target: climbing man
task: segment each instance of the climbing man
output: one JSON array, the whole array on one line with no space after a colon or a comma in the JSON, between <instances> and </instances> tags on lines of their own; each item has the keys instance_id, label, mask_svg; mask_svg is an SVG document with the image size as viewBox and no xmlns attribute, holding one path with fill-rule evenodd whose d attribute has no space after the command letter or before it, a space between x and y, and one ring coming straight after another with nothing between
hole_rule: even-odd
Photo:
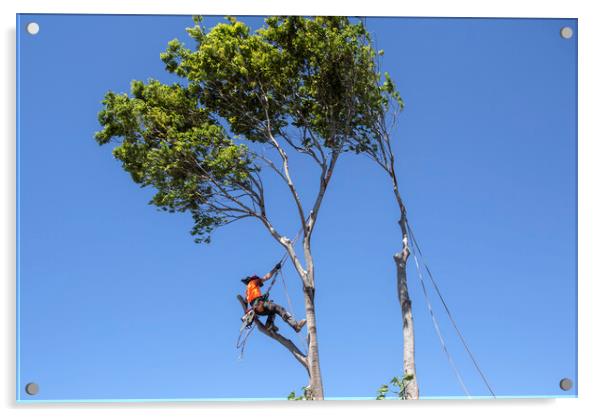
<instances>
[{"instance_id":1,"label":"climbing man","mask_svg":"<svg viewBox=\"0 0 602 417\"><path fill-rule=\"evenodd\" d=\"M257 315L268 315L265 325L268 331L277 332L278 330L274 323L276 313L298 333L306 323L305 319L299 321L295 321L291 314L281 306L268 299L269 293L262 295L260 289L266 281L274 277L274 276L281 267L280 261L275 267L262 278L255 275L249 276L241 280L247 286L246 293L246 301L254 310Z\"/></svg>"}]
</instances>

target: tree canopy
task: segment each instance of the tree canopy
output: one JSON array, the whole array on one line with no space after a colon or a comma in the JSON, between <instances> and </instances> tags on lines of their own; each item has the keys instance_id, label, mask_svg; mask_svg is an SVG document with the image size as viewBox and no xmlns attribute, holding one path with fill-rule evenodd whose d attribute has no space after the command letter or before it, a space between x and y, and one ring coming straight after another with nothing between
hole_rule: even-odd
<instances>
[{"instance_id":1,"label":"tree canopy","mask_svg":"<svg viewBox=\"0 0 602 417\"><path fill-rule=\"evenodd\" d=\"M180 77L183 82L167 85L155 80L132 82L130 94L106 93L98 119L103 129L96 134L97 143L119 142L112 152L137 184L157 189L151 203L167 211L191 212L194 222L192 232L198 242L208 242L212 231L217 227L246 217L256 217L267 223L261 169L272 168L289 185L301 218L313 227L321 199L317 199L308 217L292 185L285 145L312 158L322 170L322 182L328 182L338 156L345 151L376 152L381 132L378 124L393 98L401 102L390 78L378 71L378 54L372 46L369 34L361 21L351 22L347 17L268 17L263 27L253 31L248 26L232 17L208 31L202 25L202 18L194 17L194 26L186 30L196 46L191 50L178 40L172 40L161 56L167 71ZM282 168L255 150L253 143L267 144L283 159Z\"/></svg>"},{"instance_id":2,"label":"tree canopy","mask_svg":"<svg viewBox=\"0 0 602 417\"><path fill-rule=\"evenodd\" d=\"M117 137L122 139L112 152L135 182L143 186L152 186L157 190L150 203L167 211L191 212L195 223L192 233L198 236L199 241L208 241L210 232L217 226L222 225L236 215L236 206L226 212L221 209L222 201L228 190L251 188L249 184L251 175L257 170L245 146L235 144L228 136L224 128L214 120L209 112L199 107L194 91L190 88L174 84L169 87L151 79L147 84L135 80L132 84L132 95L107 93L103 102L105 107L98 116L104 129L96 134L96 140L102 145Z\"/></svg>"}]
</instances>

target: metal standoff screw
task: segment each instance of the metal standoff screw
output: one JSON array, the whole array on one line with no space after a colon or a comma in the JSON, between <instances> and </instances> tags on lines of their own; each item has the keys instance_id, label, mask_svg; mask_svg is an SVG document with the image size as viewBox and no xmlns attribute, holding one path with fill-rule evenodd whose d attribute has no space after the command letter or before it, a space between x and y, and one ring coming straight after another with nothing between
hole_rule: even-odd
<instances>
[{"instance_id":1,"label":"metal standoff screw","mask_svg":"<svg viewBox=\"0 0 602 417\"><path fill-rule=\"evenodd\" d=\"M561 379L559 384L561 389L565 391L567 391L571 389L573 385L573 383L571 379L567 378L562 378L564 379Z\"/></svg>"},{"instance_id":2,"label":"metal standoff screw","mask_svg":"<svg viewBox=\"0 0 602 417\"><path fill-rule=\"evenodd\" d=\"M31 22L27 24L26 28L27 32L31 35L35 35L39 32L40 28L39 24L35 22Z\"/></svg>"},{"instance_id":3,"label":"metal standoff screw","mask_svg":"<svg viewBox=\"0 0 602 417\"><path fill-rule=\"evenodd\" d=\"M25 392L30 395L36 395L39 391L39 386L35 383L31 382L31 383L26 384L25 388Z\"/></svg>"},{"instance_id":4,"label":"metal standoff screw","mask_svg":"<svg viewBox=\"0 0 602 417\"><path fill-rule=\"evenodd\" d=\"M561 37L565 39L569 39L572 38L573 34L573 31L571 27L565 26L566 27L562 27L560 33Z\"/></svg>"}]
</instances>

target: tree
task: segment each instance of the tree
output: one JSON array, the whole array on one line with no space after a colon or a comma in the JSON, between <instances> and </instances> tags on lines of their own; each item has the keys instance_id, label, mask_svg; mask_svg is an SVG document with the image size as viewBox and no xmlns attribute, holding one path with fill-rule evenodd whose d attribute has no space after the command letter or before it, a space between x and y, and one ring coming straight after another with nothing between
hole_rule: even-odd
<instances>
[{"instance_id":1,"label":"tree","mask_svg":"<svg viewBox=\"0 0 602 417\"><path fill-rule=\"evenodd\" d=\"M414 327L411 298L408 291L406 266L410 253L407 215L406 208L400 193L398 179L395 167L395 156L391 143L391 134L396 124L398 115L405 106L402 98L389 74L385 72L383 76L384 80L380 86L381 96L380 105L371 107L371 113L368 117L372 120L371 129L371 135L358 141L356 137L351 137L348 147L359 153L366 155L382 168L390 179L394 196L399 209L400 216L398 222L401 232L401 250L395 253L393 257L396 267L397 295L402 314L403 348L403 369L405 385L404 394L406 399L418 399L419 392L416 374L415 358ZM380 50L377 55L382 56L385 52Z\"/></svg>"},{"instance_id":2,"label":"tree","mask_svg":"<svg viewBox=\"0 0 602 417\"><path fill-rule=\"evenodd\" d=\"M309 384L305 395L312 399L324 399L319 357L315 303L316 280L311 241L322 203L340 154L376 142L378 133L375 107L383 106L383 96L368 33L361 22L353 23L345 17L268 17L263 27L252 33L249 27L233 18L207 31L202 25L202 18L194 17L194 26L186 30L197 45L189 50L178 40L171 41L161 57L168 71L180 77L183 82L167 85L155 80L132 82L130 95L107 92L99 118L102 129L95 136L99 144L118 143L112 152L136 183L157 190L150 203L166 211L191 213L194 223L191 232L199 243L208 243L214 229L248 217L260 221L275 240L286 249L302 283L307 324L307 356L293 342L276 333L264 332L285 347L308 372ZM265 183L266 170L284 182L294 203L302 234L302 255L298 254L293 242L276 228L269 217ZM308 210L294 183L288 152L297 152L310 158L318 167L317 189Z\"/></svg>"}]
</instances>

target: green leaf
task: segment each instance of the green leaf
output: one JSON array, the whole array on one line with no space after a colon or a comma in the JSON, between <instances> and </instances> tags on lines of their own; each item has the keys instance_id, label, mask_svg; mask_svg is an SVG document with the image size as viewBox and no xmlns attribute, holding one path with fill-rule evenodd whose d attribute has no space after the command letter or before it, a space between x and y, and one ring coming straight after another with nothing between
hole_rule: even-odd
<instances>
[{"instance_id":1,"label":"green leaf","mask_svg":"<svg viewBox=\"0 0 602 417\"><path fill-rule=\"evenodd\" d=\"M396 102L401 108L403 103L388 73L384 73L384 83L378 70L377 55L368 32L362 23L345 17L267 17L262 27L255 31L232 16L208 30L202 27L202 17L196 16L187 32L195 47L178 39L170 40L160 56L167 71L179 77L179 83L167 84L154 80L131 82L130 94L106 92L98 118L101 128L94 137L100 145L115 143L113 154L135 183L155 190L150 203L165 211L190 213L193 221L191 232L197 242L209 242L213 230L228 223L227 216L215 207L237 208L222 197L224 187L240 196L255 186L252 180L260 178L262 161L255 159L248 145L272 143L273 137L295 129L303 133L296 149L308 154L325 152L329 155L346 151L376 155L382 140L382 117Z\"/></svg>"}]
</instances>

